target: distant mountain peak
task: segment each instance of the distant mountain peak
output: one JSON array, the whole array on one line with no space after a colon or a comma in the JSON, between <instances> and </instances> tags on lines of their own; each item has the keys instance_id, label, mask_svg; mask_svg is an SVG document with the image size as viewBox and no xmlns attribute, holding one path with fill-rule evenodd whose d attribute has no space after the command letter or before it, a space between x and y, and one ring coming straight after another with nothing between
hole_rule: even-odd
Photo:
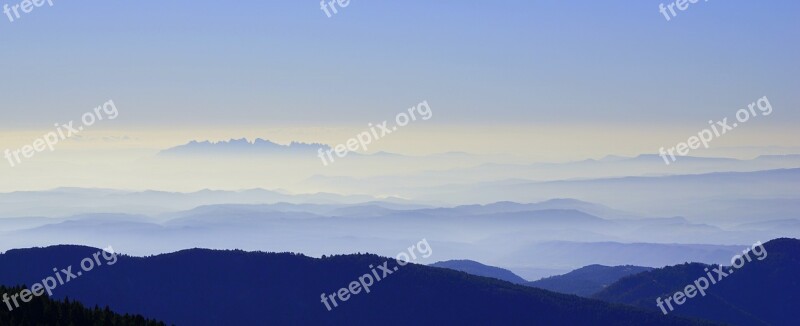
<instances>
[{"instance_id":1,"label":"distant mountain peak","mask_svg":"<svg viewBox=\"0 0 800 326\"><path fill-rule=\"evenodd\" d=\"M258 138L251 141L246 138L234 139L218 141L201 141L193 140L185 144L169 148L159 152L159 155L190 155L213 154L225 153L226 154L250 154L269 155L292 154L304 154L315 153L320 147L324 150L330 149L329 145L318 143L308 143L293 141L285 145L274 142L269 140Z\"/></svg>"}]
</instances>

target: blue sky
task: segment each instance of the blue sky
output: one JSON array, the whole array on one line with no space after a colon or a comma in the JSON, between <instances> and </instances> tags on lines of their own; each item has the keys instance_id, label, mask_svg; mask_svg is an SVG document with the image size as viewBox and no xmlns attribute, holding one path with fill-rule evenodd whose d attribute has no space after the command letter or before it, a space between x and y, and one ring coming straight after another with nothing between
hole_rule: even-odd
<instances>
[{"instance_id":1,"label":"blue sky","mask_svg":"<svg viewBox=\"0 0 800 326\"><path fill-rule=\"evenodd\" d=\"M769 96L779 117L768 122L780 127L800 123L798 91L800 23L796 18L800 3L793 1L700 1L668 23L658 11L659 1L479 1L353 1L332 18L327 18L316 1L208 1L56 2L54 6L38 8L13 23L0 19L3 100L0 121L4 129L45 128L56 121L67 121L110 98L125 109L124 118L114 123L136 128L204 125L362 124L384 118L427 98L436 108L436 118L430 123L451 125L488 124L590 124L614 126L697 125L728 115L763 95Z\"/></svg>"}]
</instances>

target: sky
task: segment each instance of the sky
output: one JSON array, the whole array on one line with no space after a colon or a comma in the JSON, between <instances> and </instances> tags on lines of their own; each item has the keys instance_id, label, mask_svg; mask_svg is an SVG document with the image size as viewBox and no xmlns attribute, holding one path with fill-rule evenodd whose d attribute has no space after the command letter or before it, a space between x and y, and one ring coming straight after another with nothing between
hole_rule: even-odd
<instances>
[{"instance_id":1,"label":"sky","mask_svg":"<svg viewBox=\"0 0 800 326\"><path fill-rule=\"evenodd\" d=\"M0 65L6 76L0 81L3 97L0 109L0 147L17 148L52 129L53 123L70 121L112 98L120 110L119 118L95 126L88 134L96 139L136 139L135 145L117 141L110 146L162 148L193 140L258 137L287 142L294 140L334 144L425 99L431 103L435 116L375 148L408 153L428 153L452 150L486 153L516 153L560 159L649 152L685 139L714 120L721 119L765 95L776 109L773 115L749 124L718 144L722 146L800 146L792 129L800 120L798 84L800 48L800 22L795 18L800 5L797 1L701 1L667 21L658 10L659 1L574 2L558 1L352 1L329 19L316 1L203 1L70 2L55 0L53 6L42 6L12 22L0 16Z\"/></svg>"}]
</instances>

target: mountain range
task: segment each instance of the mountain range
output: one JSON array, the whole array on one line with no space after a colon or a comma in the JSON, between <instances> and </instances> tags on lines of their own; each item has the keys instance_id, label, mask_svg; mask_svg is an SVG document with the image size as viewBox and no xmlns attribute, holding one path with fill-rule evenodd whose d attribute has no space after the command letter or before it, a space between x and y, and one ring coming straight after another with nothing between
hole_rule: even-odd
<instances>
[{"instance_id":1,"label":"mountain range","mask_svg":"<svg viewBox=\"0 0 800 326\"><path fill-rule=\"evenodd\" d=\"M323 144L314 143L292 142L286 145L279 144L268 140L257 138L252 141L243 138L215 142L209 141L191 141L186 144L173 147L163 150L158 154L159 156L172 157L190 155L194 156L201 155L286 155L307 154L315 156L320 148L326 151L330 146Z\"/></svg>"},{"instance_id":2,"label":"mountain range","mask_svg":"<svg viewBox=\"0 0 800 326\"><path fill-rule=\"evenodd\" d=\"M635 266L615 266L589 265L562 275L548 277L535 281L526 283L526 285L560 293L573 294L584 297L590 297L623 278L632 275L651 270L654 268Z\"/></svg>"},{"instance_id":3,"label":"mountain range","mask_svg":"<svg viewBox=\"0 0 800 326\"><path fill-rule=\"evenodd\" d=\"M391 325L426 324L577 325L600 324L627 325L710 325L714 323L662 315L656 312L546 291L441 268L410 264L396 270L371 286L369 293L352 294L346 302L341 301L329 311L320 296L336 292L365 274L371 274L370 266L398 266L396 261L373 255L361 254L312 258L296 254L192 249L173 253L147 257L134 257L119 255L116 264L95 270L56 289L54 296L58 298L68 297L88 305L103 304L116 311L141 314L179 325L226 325L284 324L325 325L381 323ZM50 274L51 266L69 266L94 253L97 249L74 246L12 250L0 255L0 284L31 284Z\"/></svg>"},{"instance_id":4,"label":"mountain range","mask_svg":"<svg viewBox=\"0 0 800 326\"><path fill-rule=\"evenodd\" d=\"M708 278L707 273L711 273L711 277L716 278L715 283L710 285L704 296L698 294L681 305L676 305L670 314L695 317L718 321L733 325L766 325L785 326L796 325L800 317L800 312L797 308L800 303L800 284L797 279L800 274L800 240L783 238L763 243L766 253L763 260L753 258L737 270L726 265L721 269L727 276L713 272L719 266L693 263L688 263L644 272L624 278L592 297L606 301L637 306L657 312L656 298L665 298L685 289L701 277Z\"/></svg>"},{"instance_id":5,"label":"mountain range","mask_svg":"<svg viewBox=\"0 0 800 326\"><path fill-rule=\"evenodd\" d=\"M447 261L443 261L432 264L428 266L451 269L474 275L498 279L501 280L517 284L523 284L527 282L526 280L510 271L505 269L486 265L470 260L451 260Z\"/></svg>"},{"instance_id":6,"label":"mountain range","mask_svg":"<svg viewBox=\"0 0 800 326\"><path fill-rule=\"evenodd\" d=\"M0 325L9 326L54 325L98 325L121 326L166 326L166 324L138 315L122 315L112 312L107 306L103 309L97 306L89 309L79 302L67 300L53 300L46 296L34 296L28 303L23 302L17 307L9 301L8 306L4 303L0 308ZM26 287L7 287L0 285L0 293L9 295L21 293Z\"/></svg>"}]
</instances>

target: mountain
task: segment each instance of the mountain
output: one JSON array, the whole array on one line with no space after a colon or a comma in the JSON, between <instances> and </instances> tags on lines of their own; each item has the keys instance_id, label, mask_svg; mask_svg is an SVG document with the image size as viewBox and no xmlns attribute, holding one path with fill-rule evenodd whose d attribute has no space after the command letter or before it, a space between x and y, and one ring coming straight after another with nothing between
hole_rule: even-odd
<instances>
[{"instance_id":1,"label":"mountain","mask_svg":"<svg viewBox=\"0 0 800 326\"><path fill-rule=\"evenodd\" d=\"M637 212L646 216L682 216L706 223L713 221L734 221L738 223L754 222L764 217L761 212L767 213L771 219L785 218L796 212L796 205L777 207L771 202L764 202L741 213L723 214L732 211L723 204L708 205L709 202L734 201L755 197L742 195L751 193L752 189L760 189L756 199L763 200L783 199L796 203L800 197L797 185L800 181L800 168L789 168L748 172L721 172L679 175L618 177L594 179L575 179L543 182L524 180L509 180L460 184L449 184L419 188L407 187L396 189L393 183L372 183L377 186L390 185L374 191L382 193L392 193L399 197L432 201L466 203L481 203L503 201L527 202L552 198L571 198L604 205L625 211ZM356 186L372 187L369 183Z\"/></svg>"},{"instance_id":2,"label":"mountain","mask_svg":"<svg viewBox=\"0 0 800 326\"><path fill-rule=\"evenodd\" d=\"M504 259L518 262L533 261L545 261L553 267L564 266L585 266L593 264L599 264L609 266L616 266L630 264L638 266L660 267L668 265L680 264L689 261L696 261L710 263L726 261L740 250L741 246L731 245L636 243L599 242L548 241L550 242L534 243L521 247ZM489 241L499 241L499 238L494 238Z\"/></svg>"},{"instance_id":3,"label":"mountain","mask_svg":"<svg viewBox=\"0 0 800 326\"><path fill-rule=\"evenodd\" d=\"M656 298L665 299L697 281L702 286L704 282L698 280L703 276L709 282L706 270L711 271L716 283L709 286L704 297L696 293L694 298L688 299L669 314L695 317L718 321L734 325L796 325L800 317L800 312L797 308L800 303L800 283L797 278L800 273L800 240L783 238L770 241L763 245L765 254L754 257L737 270L727 265L722 267L722 272L730 275L724 276L714 271L718 266L712 266L694 263L661 268L627 277L613 284L593 297L610 302L633 305L656 311L661 309L656 306ZM751 256L758 252L754 246Z\"/></svg>"},{"instance_id":4,"label":"mountain","mask_svg":"<svg viewBox=\"0 0 800 326\"><path fill-rule=\"evenodd\" d=\"M444 195L439 189L467 191L481 191L484 187L472 187L478 184L487 184L500 183L522 178L527 182L539 182L564 180L577 181L592 179L605 179L637 176L644 177L703 174L719 172L749 172L800 167L800 155L764 156L748 160L708 157L680 157L678 163L666 165L661 157L657 155L645 154L634 157L608 157L598 160L591 159L578 161L550 163L543 162L537 163L512 162L504 163L495 160L482 164L444 169L440 166L435 168L410 174L384 174L372 177L322 176L306 180L306 185L312 187L329 191L368 193L396 193L406 197L417 194L412 197L425 198L418 193L431 189L438 191L440 197ZM446 196L459 203L468 202L486 202L502 200L524 201L520 198L496 197L466 200L452 196ZM527 201L537 197L526 196ZM612 203L602 202L607 205L618 206ZM567 194L558 197L575 197Z\"/></svg>"},{"instance_id":5,"label":"mountain","mask_svg":"<svg viewBox=\"0 0 800 326\"><path fill-rule=\"evenodd\" d=\"M241 155L278 155L293 154L316 155L319 149L327 150L331 147L324 144L293 142L287 145L278 144L268 140L257 138L252 142L243 138L216 142L206 141L200 142L196 141L192 141L186 144L166 149L160 152L158 156L202 155L232 154Z\"/></svg>"},{"instance_id":6,"label":"mountain","mask_svg":"<svg viewBox=\"0 0 800 326\"><path fill-rule=\"evenodd\" d=\"M344 195L328 193L290 194L279 190L269 190L257 188L238 191L210 190L202 190L193 192L139 191L124 191L100 189L60 188L46 191L22 191L6 193L0 193L0 218L30 216L62 217L79 214L100 213L143 214L160 214L210 205L257 204L285 204L290 203L300 205L312 204L329 205L360 204L377 202L388 205L394 204L401 205L409 204L409 201L390 197L379 199L364 195Z\"/></svg>"},{"instance_id":7,"label":"mountain","mask_svg":"<svg viewBox=\"0 0 800 326\"><path fill-rule=\"evenodd\" d=\"M379 323L390 325L427 324L569 325L711 325L704 322L663 315L655 312L545 291L446 269L410 264L398 269L397 261L373 255L361 254L312 258L297 254L192 249L149 257L132 257L120 255L113 265L95 269L56 289L54 297L68 296L87 304L106 304L116 311L139 313L180 325L330 325ZM56 246L55 247L12 250L0 255L0 283L10 284L39 282L55 266L71 266L99 250L88 247ZM343 287L358 289L344 301L338 299L337 305L323 303L320 297L342 292ZM384 276L369 286L366 276L375 273ZM381 270L371 271L372 266L385 266L390 275ZM365 286L353 287L350 283L357 282L361 277Z\"/></svg>"},{"instance_id":8,"label":"mountain","mask_svg":"<svg viewBox=\"0 0 800 326\"><path fill-rule=\"evenodd\" d=\"M45 296L34 296L28 303L20 302L18 307L14 306L11 300L0 308L0 325L11 326L50 325L99 325L122 326L166 326L163 322L147 319L140 315L120 315L113 312L107 307L103 310L97 306L91 309L78 302L66 300L62 301L53 300ZM0 293L11 296L26 289L23 287L10 287L0 286Z\"/></svg>"},{"instance_id":9,"label":"mountain","mask_svg":"<svg viewBox=\"0 0 800 326\"><path fill-rule=\"evenodd\" d=\"M434 267L445 268L459 271L474 275L493 278L517 284L522 284L527 282L526 280L508 270L496 267L485 265L475 261L467 260L451 260L447 261L443 261L428 265Z\"/></svg>"},{"instance_id":10,"label":"mountain","mask_svg":"<svg viewBox=\"0 0 800 326\"><path fill-rule=\"evenodd\" d=\"M792 235L791 228L751 226L745 225L736 229L724 229L711 225L696 224L680 217L666 218L605 219L564 205L596 206L571 200L556 200L533 204L505 202L483 205L432 208L405 203L369 201L356 204L297 204L285 202L270 204L210 204L183 211L155 214L89 213L58 218L0 219L0 250L67 243L91 246L116 245L133 255L147 255L198 247L220 249L259 250L265 248L281 252L301 252L313 256L359 252L367 248L375 254L394 255L397 247L420 237L420 230L425 230L425 237L442 248L434 259L423 263L456 259L469 259L490 265L511 268L520 276L518 268L557 269L553 274L529 276L531 280L563 273L592 264L612 266L631 264L641 266L660 267L687 262L720 263L753 237L766 239ZM119 194L97 197L97 203L120 202L147 204L186 205L211 201L205 191L191 194L169 193L131 193L123 197ZM218 201L271 201L270 192L253 190L240 192L212 192ZM89 202L87 198L74 198L73 205ZM706 244L692 244L701 240Z\"/></svg>"},{"instance_id":11,"label":"mountain","mask_svg":"<svg viewBox=\"0 0 800 326\"><path fill-rule=\"evenodd\" d=\"M462 205L450 208L433 208L426 210L420 210L423 212L438 215L448 215L452 216L469 214L470 215L483 214L514 213L540 211L578 211L598 217L611 219L620 218L637 218L635 214L616 210L605 206L573 199L563 198L558 198L535 203L521 203L506 201L497 202L484 205Z\"/></svg>"},{"instance_id":12,"label":"mountain","mask_svg":"<svg viewBox=\"0 0 800 326\"><path fill-rule=\"evenodd\" d=\"M625 266L615 266L589 265L562 275L554 276L531 282L527 282L526 285L561 293L569 294L573 294L584 297L588 297L602 290L611 284L626 276L632 275L651 270L653 268L627 265Z\"/></svg>"}]
</instances>

